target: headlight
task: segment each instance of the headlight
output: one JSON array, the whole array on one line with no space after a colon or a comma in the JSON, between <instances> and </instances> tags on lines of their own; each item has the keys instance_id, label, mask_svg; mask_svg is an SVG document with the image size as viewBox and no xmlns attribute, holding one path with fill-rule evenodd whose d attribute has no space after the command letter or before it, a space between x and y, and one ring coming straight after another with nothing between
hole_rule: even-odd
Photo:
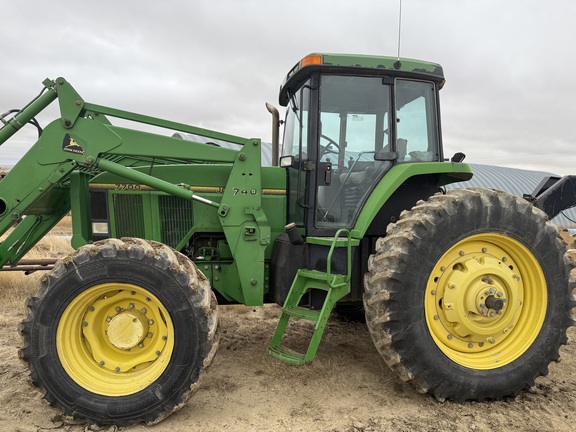
<instances>
[{"instance_id":1,"label":"headlight","mask_svg":"<svg viewBox=\"0 0 576 432\"><path fill-rule=\"evenodd\" d=\"M106 222L93 222L92 225L92 233L95 234L108 234L109 230L108 229L108 223Z\"/></svg>"}]
</instances>

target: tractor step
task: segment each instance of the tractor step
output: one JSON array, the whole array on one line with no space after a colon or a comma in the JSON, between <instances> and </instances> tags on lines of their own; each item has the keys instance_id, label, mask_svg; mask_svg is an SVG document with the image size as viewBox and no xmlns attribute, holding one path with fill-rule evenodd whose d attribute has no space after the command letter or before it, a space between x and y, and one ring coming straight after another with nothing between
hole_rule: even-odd
<instances>
[{"instance_id":1,"label":"tractor step","mask_svg":"<svg viewBox=\"0 0 576 432\"><path fill-rule=\"evenodd\" d=\"M283 313L293 317L307 320L317 322L320 316L321 312L322 311L314 310L298 306L292 307L283 307Z\"/></svg>"},{"instance_id":2,"label":"tractor step","mask_svg":"<svg viewBox=\"0 0 576 432\"><path fill-rule=\"evenodd\" d=\"M306 362L305 355L297 352L289 348L285 347L281 345L276 345L267 349L268 354L275 358L290 364L299 365L304 365Z\"/></svg>"},{"instance_id":3,"label":"tractor step","mask_svg":"<svg viewBox=\"0 0 576 432\"><path fill-rule=\"evenodd\" d=\"M328 254L327 271L323 272L315 270L303 269L298 270L281 311L277 328L267 350L271 356L290 364L301 365L313 361L329 317L335 304L350 292L351 266L351 239L349 230L338 230L333 240ZM311 321L315 324L313 334L308 346L306 353L299 353L281 344L290 317ZM317 289L326 291L326 296L321 310L314 310L299 306L302 296L311 289ZM331 258L335 247L343 247L347 247L347 254L348 262L346 275L336 274L331 274ZM347 241L343 243L339 236L344 232L347 236Z\"/></svg>"}]
</instances>

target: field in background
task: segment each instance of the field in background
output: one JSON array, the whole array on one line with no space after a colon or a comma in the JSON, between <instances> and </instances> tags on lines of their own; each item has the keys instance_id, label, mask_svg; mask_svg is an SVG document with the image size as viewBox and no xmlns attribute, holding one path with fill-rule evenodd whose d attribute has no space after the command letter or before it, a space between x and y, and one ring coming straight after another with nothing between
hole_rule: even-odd
<instances>
[{"instance_id":1,"label":"field in background","mask_svg":"<svg viewBox=\"0 0 576 432\"><path fill-rule=\"evenodd\" d=\"M37 271L28 275L21 271L2 271L0 274L0 302L11 308L17 308L23 310L25 299L35 293L39 280L47 271ZM70 254L73 250L70 244L70 238L72 231L71 220L71 216L66 216L54 227L50 233L46 236L33 248L24 257L24 259L37 259L60 258Z\"/></svg>"}]
</instances>

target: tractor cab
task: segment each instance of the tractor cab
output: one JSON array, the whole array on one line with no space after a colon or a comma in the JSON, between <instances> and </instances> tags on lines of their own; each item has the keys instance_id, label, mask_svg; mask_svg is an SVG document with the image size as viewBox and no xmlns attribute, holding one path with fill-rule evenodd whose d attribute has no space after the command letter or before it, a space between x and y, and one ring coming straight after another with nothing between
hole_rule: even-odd
<instances>
[{"instance_id":1,"label":"tractor cab","mask_svg":"<svg viewBox=\"0 0 576 432\"><path fill-rule=\"evenodd\" d=\"M339 228L352 228L372 190L395 165L443 161L439 128L438 92L444 81L442 69L436 64L384 57L312 54L306 57L291 70L281 88L280 103L287 107L281 165L288 168L288 219L305 228L308 235L333 235Z\"/></svg>"}]
</instances>

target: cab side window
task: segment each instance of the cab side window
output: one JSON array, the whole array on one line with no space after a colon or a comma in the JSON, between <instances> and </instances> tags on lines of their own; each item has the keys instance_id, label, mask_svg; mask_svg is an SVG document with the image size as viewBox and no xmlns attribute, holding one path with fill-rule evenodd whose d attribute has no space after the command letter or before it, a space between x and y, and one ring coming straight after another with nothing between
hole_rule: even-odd
<instances>
[{"instance_id":1,"label":"cab side window","mask_svg":"<svg viewBox=\"0 0 576 432\"><path fill-rule=\"evenodd\" d=\"M436 110L436 100L435 87L433 83L397 79L396 84L396 124L397 150L400 156L399 162L419 162L440 161L438 142Z\"/></svg>"}]
</instances>

